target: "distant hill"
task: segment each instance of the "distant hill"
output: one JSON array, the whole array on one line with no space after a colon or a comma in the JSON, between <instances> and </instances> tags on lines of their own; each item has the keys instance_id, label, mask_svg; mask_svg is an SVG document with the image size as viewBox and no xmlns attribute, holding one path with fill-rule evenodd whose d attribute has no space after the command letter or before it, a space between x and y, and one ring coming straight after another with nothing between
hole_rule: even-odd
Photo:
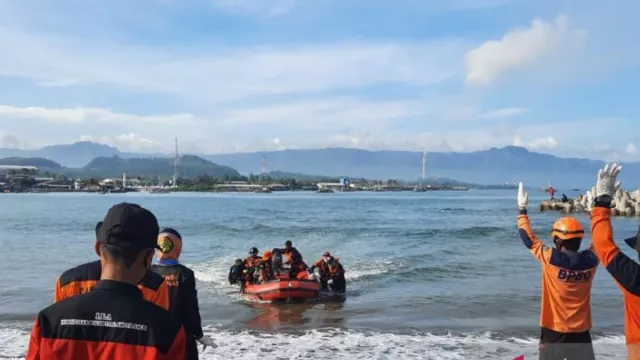
<instances>
[{"instance_id":1,"label":"distant hill","mask_svg":"<svg viewBox=\"0 0 640 360\"><path fill-rule=\"evenodd\" d=\"M106 145L89 142L77 142L77 143L65 145L57 145L47 146L37 150L25 150L0 148L0 157L44 158L48 159L68 167L74 167L78 168L85 165L95 158L103 156L108 157L121 154L117 148Z\"/></svg>"},{"instance_id":2,"label":"distant hill","mask_svg":"<svg viewBox=\"0 0 640 360\"><path fill-rule=\"evenodd\" d=\"M147 158L134 158L126 159L116 156L109 157L96 157L85 166L76 168L70 167L64 167L57 163L43 158L31 158L13 157L0 159L0 165L21 165L38 167L40 173L47 172L62 174L72 177L78 177L82 178L93 177L103 178L108 177L121 177L124 172L130 177L142 177L149 178L160 177L165 179L172 178L174 171L174 159L165 157ZM219 178L240 176L239 172L231 167L218 165L208 160L192 155L186 155L179 158L180 167L179 172L180 177L191 178L204 174Z\"/></svg>"},{"instance_id":3,"label":"distant hill","mask_svg":"<svg viewBox=\"0 0 640 360\"><path fill-rule=\"evenodd\" d=\"M120 177L124 172L130 177L138 176L147 178L158 177L171 177L174 172L174 168L173 159L164 157L144 158L134 158L126 159L116 156L110 157L98 157L89 162L87 165L79 169L70 169L69 174L80 174L85 176L104 177ZM228 166L221 166L199 157L191 155L186 155L179 158L179 176L187 178L191 178L204 174L219 178L223 178L225 175L231 177L240 175L238 171Z\"/></svg>"},{"instance_id":4,"label":"distant hill","mask_svg":"<svg viewBox=\"0 0 640 360\"><path fill-rule=\"evenodd\" d=\"M597 170L604 165L602 161L576 158L564 158L530 151L522 147L508 146L467 153L445 152L433 152L428 154L428 166L427 173L430 178L449 178L465 183L490 184L501 184L507 182L525 181L528 186L543 186L548 183L561 188L585 187L593 185ZM359 149L335 148L324 149L270 151L262 152L208 155L196 154L201 158L212 161L213 163L228 166L243 174L260 174L263 157L267 157L270 170L276 172L299 174L324 174L320 177L337 177L346 176L354 178L411 180L416 181L421 175L422 152L405 151L371 151ZM111 157L116 156L121 159L130 159L152 156L144 154L124 153L113 147L88 142L74 143L76 144L51 146L38 150L0 149L0 157L39 157L52 160L66 167L82 167L97 157ZM640 187L640 163L625 163L621 178L626 187ZM154 156L168 158L172 156L159 154Z\"/></svg>"},{"instance_id":5,"label":"distant hill","mask_svg":"<svg viewBox=\"0 0 640 360\"><path fill-rule=\"evenodd\" d=\"M488 184L523 181L530 186L543 186L550 182L557 187L569 188L592 186L598 169L604 165L603 161L574 158L562 158L551 155L533 152L521 147L508 146L503 148L493 148L486 150L466 153L444 152L429 153L427 160L427 173L430 178L449 178L465 183ZM405 151L370 151L358 149L328 148L315 150L292 150L246 153L211 155L203 156L217 163L229 165L244 173L257 170L262 162L263 157L267 157L270 168L295 173L321 173L327 176L346 176L354 178L416 180L422 175L422 153ZM620 179L631 187L640 187L640 163L626 163Z\"/></svg>"},{"instance_id":6,"label":"distant hill","mask_svg":"<svg viewBox=\"0 0 640 360\"><path fill-rule=\"evenodd\" d=\"M30 158L12 157L0 159L0 165L10 165L17 166L15 165L26 166L34 166L44 171L60 171L63 167L59 164L50 160L42 158Z\"/></svg>"}]
</instances>

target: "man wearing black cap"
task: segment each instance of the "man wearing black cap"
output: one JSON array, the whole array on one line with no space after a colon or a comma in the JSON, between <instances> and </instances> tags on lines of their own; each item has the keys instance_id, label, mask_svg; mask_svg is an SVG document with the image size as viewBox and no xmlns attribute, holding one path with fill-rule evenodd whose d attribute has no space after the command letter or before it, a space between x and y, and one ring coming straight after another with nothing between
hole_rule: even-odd
<instances>
[{"instance_id":1,"label":"man wearing black cap","mask_svg":"<svg viewBox=\"0 0 640 360\"><path fill-rule=\"evenodd\" d=\"M102 268L101 261L97 260L89 263L82 264L67 270L60 275L56 281L54 293L54 303L90 291L96 284L100 280ZM163 277L152 271L148 271L146 275L138 285L143 294L143 298L169 311L169 288L167 283ZM96 242L99 237L99 232L103 222L101 221L96 224L95 230ZM95 252L100 257L100 247L96 245Z\"/></svg>"},{"instance_id":2,"label":"man wearing black cap","mask_svg":"<svg viewBox=\"0 0 640 360\"><path fill-rule=\"evenodd\" d=\"M304 263L303 258L299 251L293 246L291 241L287 240L285 243L285 248L281 251L287 258L285 264L291 265L291 272L292 270L291 276L295 277L298 272L305 270L309 267Z\"/></svg>"},{"instance_id":3,"label":"man wearing black cap","mask_svg":"<svg viewBox=\"0 0 640 360\"><path fill-rule=\"evenodd\" d=\"M96 250L99 254L102 267L101 279L90 292L64 300L49 306L38 314L33 327L26 360L50 359L55 360L91 360L99 358L109 358L121 360L186 359L185 333L181 323L167 311L143 299L141 290L136 286L145 276L151 264L159 230L157 219L152 213L134 204L122 203L114 206L109 210L99 230Z\"/></svg>"}]
</instances>

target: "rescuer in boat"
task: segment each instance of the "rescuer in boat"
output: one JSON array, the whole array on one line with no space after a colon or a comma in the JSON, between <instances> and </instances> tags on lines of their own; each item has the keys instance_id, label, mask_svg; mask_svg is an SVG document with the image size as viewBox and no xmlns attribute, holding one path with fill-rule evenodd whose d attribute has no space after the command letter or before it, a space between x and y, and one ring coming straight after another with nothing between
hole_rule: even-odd
<instances>
[{"instance_id":1,"label":"rescuer in boat","mask_svg":"<svg viewBox=\"0 0 640 360\"><path fill-rule=\"evenodd\" d=\"M287 257L284 263L291 266L292 273L292 277L296 277L298 273L308 268L306 264L304 263L303 258L300 252L293 246L291 241L287 240L285 243L285 247L282 251L285 256Z\"/></svg>"},{"instance_id":2,"label":"rescuer in boat","mask_svg":"<svg viewBox=\"0 0 640 360\"><path fill-rule=\"evenodd\" d=\"M169 311L175 315L182 323L185 330L187 346L187 360L197 360L199 356L196 341L201 343L204 347L210 346L214 348L218 346L207 336L203 334L194 272L179 262L179 258L181 254L183 241L181 236L177 230L170 228L161 230L157 242L160 249L156 251L157 263L151 266L151 270L165 278L169 288Z\"/></svg>"},{"instance_id":3,"label":"rescuer in boat","mask_svg":"<svg viewBox=\"0 0 640 360\"><path fill-rule=\"evenodd\" d=\"M273 274L271 264L271 260L272 252L268 250L263 253L262 259L258 262L254 268L254 274L253 278L258 281L253 283L263 283L269 281L273 279Z\"/></svg>"},{"instance_id":4,"label":"rescuer in boat","mask_svg":"<svg viewBox=\"0 0 640 360\"><path fill-rule=\"evenodd\" d=\"M595 360L590 331L592 326L590 301L592 284L599 262L597 257L592 249L579 251L584 232L582 225L575 218L565 217L557 220L553 226L551 234L556 247L552 248L546 247L533 233L527 213L528 195L523 189L523 185L520 181L517 200L519 209L518 228L522 241L532 254L542 265L542 296L540 324L541 329L539 359Z\"/></svg>"},{"instance_id":5,"label":"rescuer in boat","mask_svg":"<svg viewBox=\"0 0 640 360\"><path fill-rule=\"evenodd\" d=\"M258 249L256 247L252 247L249 252L250 256L245 259L244 262L246 268L251 268L259 259L260 261L259 253Z\"/></svg>"},{"instance_id":6,"label":"rescuer in boat","mask_svg":"<svg viewBox=\"0 0 640 360\"><path fill-rule=\"evenodd\" d=\"M595 194L588 192L589 204L593 205L591 209L592 245L596 254L604 266L617 283L623 293L625 321L625 334L628 354L627 359L640 359L640 265L622 252L615 244L613 238L613 231L610 218L610 209L612 198L620 184L615 182L622 167L615 164L605 166L598 174ZM626 241L637 249L638 243L637 235L635 240Z\"/></svg>"},{"instance_id":7,"label":"rescuer in boat","mask_svg":"<svg viewBox=\"0 0 640 360\"><path fill-rule=\"evenodd\" d=\"M313 264L309 271L312 272L316 268L320 269L321 282L323 289L345 293L346 291L346 287L345 270L340 262L328 252L324 252L322 259Z\"/></svg>"}]
</instances>

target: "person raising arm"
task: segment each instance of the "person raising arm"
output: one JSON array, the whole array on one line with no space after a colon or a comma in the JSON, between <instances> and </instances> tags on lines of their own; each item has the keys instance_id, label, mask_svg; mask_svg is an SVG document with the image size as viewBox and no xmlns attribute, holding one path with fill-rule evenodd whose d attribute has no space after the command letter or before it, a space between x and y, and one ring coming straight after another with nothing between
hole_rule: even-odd
<instances>
[{"instance_id":1,"label":"person raising arm","mask_svg":"<svg viewBox=\"0 0 640 360\"><path fill-rule=\"evenodd\" d=\"M541 331L539 359L548 359L591 360L595 359L590 331L592 327L590 301L592 284L598 265L598 259L591 249L580 251L581 242L584 236L583 227L577 219L570 217L559 218L554 224L551 233L555 248L546 247L533 232L527 212L528 194L524 191L522 182L520 182L518 192L518 229L521 239L530 252L542 265L542 290L540 324Z\"/></svg>"},{"instance_id":2,"label":"person raising arm","mask_svg":"<svg viewBox=\"0 0 640 360\"><path fill-rule=\"evenodd\" d=\"M627 345L628 359L640 359L640 265L621 251L613 240L613 231L610 218L612 198L621 184L616 181L622 167L614 163L612 166L607 165L598 172L595 194L589 194L590 199L593 203L591 214L592 240L594 250L605 268L614 279L623 293L625 322L625 336Z\"/></svg>"}]
</instances>

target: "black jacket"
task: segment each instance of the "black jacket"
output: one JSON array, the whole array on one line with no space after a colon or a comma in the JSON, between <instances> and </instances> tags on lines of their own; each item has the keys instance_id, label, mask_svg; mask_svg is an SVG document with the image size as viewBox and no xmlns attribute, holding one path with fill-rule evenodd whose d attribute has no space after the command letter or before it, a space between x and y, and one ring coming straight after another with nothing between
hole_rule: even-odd
<instances>
[{"instance_id":1,"label":"black jacket","mask_svg":"<svg viewBox=\"0 0 640 360\"><path fill-rule=\"evenodd\" d=\"M108 358L122 360L181 360L186 359L185 333L179 321L165 310L150 302L144 300L142 291L134 285L108 280L100 280L90 292L60 301L44 309L38 314L32 331L26 360L90 360Z\"/></svg>"},{"instance_id":2,"label":"black jacket","mask_svg":"<svg viewBox=\"0 0 640 360\"><path fill-rule=\"evenodd\" d=\"M196 339L200 339L203 335L195 280L195 276L192 270L181 264L173 265L161 265L153 264L151 270L163 276L169 288L169 311L176 315L182 322L187 333L191 334Z\"/></svg>"}]
</instances>

